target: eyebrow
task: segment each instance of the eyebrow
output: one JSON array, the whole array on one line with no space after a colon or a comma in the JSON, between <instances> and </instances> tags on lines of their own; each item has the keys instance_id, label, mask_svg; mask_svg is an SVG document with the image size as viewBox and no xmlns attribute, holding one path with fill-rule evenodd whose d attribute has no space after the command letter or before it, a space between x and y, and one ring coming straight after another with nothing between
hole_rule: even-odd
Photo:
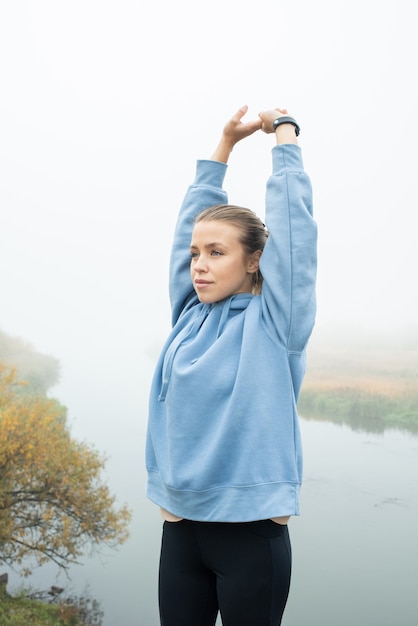
<instances>
[{"instance_id":1,"label":"eyebrow","mask_svg":"<svg viewBox=\"0 0 418 626\"><path fill-rule=\"evenodd\" d=\"M212 242L210 243L206 244L202 247L206 248L219 247L227 248L227 245L221 242ZM198 246L191 244L190 247L192 249L196 249Z\"/></svg>"}]
</instances>

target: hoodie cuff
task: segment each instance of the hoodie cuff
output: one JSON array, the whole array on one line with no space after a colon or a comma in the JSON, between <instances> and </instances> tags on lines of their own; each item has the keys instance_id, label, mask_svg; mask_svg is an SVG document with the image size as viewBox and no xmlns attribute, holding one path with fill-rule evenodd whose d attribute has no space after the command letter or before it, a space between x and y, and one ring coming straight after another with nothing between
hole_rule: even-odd
<instances>
[{"instance_id":1,"label":"hoodie cuff","mask_svg":"<svg viewBox=\"0 0 418 626\"><path fill-rule=\"evenodd\" d=\"M272 150L273 170L273 175L278 175L286 171L297 171L299 172L304 171L303 166L302 155L300 146L293 144L284 144L280 145L276 145Z\"/></svg>"},{"instance_id":2,"label":"hoodie cuff","mask_svg":"<svg viewBox=\"0 0 418 626\"><path fill-rule=\"evenodd\" d=\"M227 169L227 164L222 162L210 160L202 160L197 160L195 181L194 181L193 185L203 185L222 188L223 183Z\"/></svg>"}]
</instances>

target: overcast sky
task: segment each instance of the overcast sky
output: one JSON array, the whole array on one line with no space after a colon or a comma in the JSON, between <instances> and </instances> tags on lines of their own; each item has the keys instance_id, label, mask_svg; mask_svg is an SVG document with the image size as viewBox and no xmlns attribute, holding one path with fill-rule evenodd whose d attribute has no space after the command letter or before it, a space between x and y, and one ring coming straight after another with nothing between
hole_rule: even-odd
<instances>
[{"instance_id":1,"label":"overcast sky","mask_svg":"<svg viewBox=\"0 0 418 626\"><path fill-rule=\"evenodd\" d=\"M416 147L418 140L416 70L418 45L413 1L267 0L263 2L219 0L203 3L190 0L143 2L139 0L3 0L0 5L0 203L3 223L0 232L1 301L0 328L7 333L17 335L61 360L64 382L71 379L73 388L118 387L118 401L139 383L147 385L158 349L168 330L167 261L175 216L185 190L193 178L196 158L209 157L226 120L243 104L249 104L248 119L265 109L282 105L299 120L305 167L312 179L319 232L318 326L336 322L393 328L417 320ZM270 172L272 137L259 133L235 148L225 183L232 202L248 205L263 216L265 180Z\"/></svg>"}]
</instances>

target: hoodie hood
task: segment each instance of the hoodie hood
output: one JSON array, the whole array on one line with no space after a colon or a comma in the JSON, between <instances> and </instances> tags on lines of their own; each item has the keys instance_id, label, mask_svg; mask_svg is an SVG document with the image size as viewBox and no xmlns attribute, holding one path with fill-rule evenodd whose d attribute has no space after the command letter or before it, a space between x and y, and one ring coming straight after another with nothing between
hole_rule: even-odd
<instances>
[{"instance_id":1,"label":"hoodie hood","mask_svg":"<svg viewBox=\"0 0 418 626\"><path fill-rule=\"evenodd\" d=\"M249 293L239 293L219 302L208 304L199 303L188 309L180 318L177 325L173 329L171 335L173 339L169 339L162 367L162 385L158 400L164 402L171 377L174 358L182 345L192 345L194 354L201 355L191 361L196 362L212 344L214 337L219 338L222 334L229 320L245 310L254 296Z\"/></svg>"}]
</instances>

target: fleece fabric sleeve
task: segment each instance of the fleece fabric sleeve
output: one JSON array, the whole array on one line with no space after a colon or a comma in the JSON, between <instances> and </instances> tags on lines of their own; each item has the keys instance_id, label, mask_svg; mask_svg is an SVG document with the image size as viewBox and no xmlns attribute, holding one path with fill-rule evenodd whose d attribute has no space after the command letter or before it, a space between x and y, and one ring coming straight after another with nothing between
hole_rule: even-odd
<instances>
[{"instance_id":1,"label":"fleece fabric sleeve","mask_svg":"<svg viewBox=\"0 0 418 626\"><path fill-rule=\"evenodd\" d=\"M292 144L277 145L272 149L273 171L267 182L266 197L266 224L269 231L269 236L260 263L260 268L264 279L262 292L263 310L263 320L271 337L289 352L301 353L306 345L313 328L316 309L315 297L317 228L312 213L312 190L310 180L304 171L300 147Z\"/></svg>"},{"instance_id":2,"label":"fleece fabric sleeve","mask_svg":"<svg viewBox=\"0 0 418 626\"><path fill-rule=\"evenodd\" d=\"M198 160L196 168L196 174L193 184L189 187L182 204L176 226L170 260L169 283L169 291L172 315L172 326L175 324L184 307L195 294L190 275L190 244L194 221L197 215L205 209L216 204L227 203L228 199L226 193L222 188L223 183L227 168L227 164L216 161L206 160Z\"/></svg>"}]
</instances>

